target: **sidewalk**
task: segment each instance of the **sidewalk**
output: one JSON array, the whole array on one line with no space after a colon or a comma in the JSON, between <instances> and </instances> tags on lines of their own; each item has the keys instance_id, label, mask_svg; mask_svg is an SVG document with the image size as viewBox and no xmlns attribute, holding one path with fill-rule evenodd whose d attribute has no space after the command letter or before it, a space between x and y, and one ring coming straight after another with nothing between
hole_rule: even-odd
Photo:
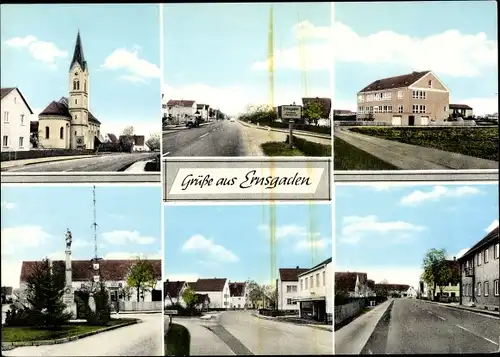
<instances>
[{"instance_id":1,"label":"sidewalk","mask_svg":"<svg viewBox=\"0 0 500 357\"><path fill-rule=\"evenodd\" d=\"M378 323L384 316L391 306L394 300L389 300L375 307L370 311L361 315L345 326L335 332L335 354L360 354L366 344L373 333Z\"/></svg>"},{"instance_id":2,"label":"sidewalk","mask_svg":"<svg viewBox=\"0 0 500 357\"><path fill-rule=\"evenodd\" d=\"M287 321L287 320L283 318L267 316L261 315L257 313L252 313L251 312L252 316L263 319L280 322L282 323L286 323L298 325L305 326L321 330L324 330L332 332L334 331L333 325L328 325L309 323L305 323L308 321L304 320L303 319L304 323L299 323L292 321Z\"/></svg>"},{"instance_id":3,"label":"sidewalk","mask_svg":"<svg viewBox=\"0 0 500 357\"><path fill-rule=\"evenodd\" d=\"M500 317L500 311L491 310L483 309L476 307L470 307L462 305L460 305L457 303L445 303L437 302L426 300L420 300L432 304L436 304L444 307L457 309L462 310L479 313L493 316L498 317Z\"/></svg>"},{"instance_id":4,"label":"sidewalk","mask_svg":"<svg viewBox=\"0 0 500 357\"><path fill-rule=\"evenodd\" d=\"M119 311L118 313L114 313L114 314L119 315L136 314L160 314L164 311L160 310L152 310L154 311L148 310L144 310L146 311Z\"/></svg>"},{"instance_id":5,"label":"sidewalk","mask_svg":"<svg viewBox=\"0 0 500 357\"><path fill-rule=\"evenodd\" d=\"M267 131L271 131L288 134L289 133L289 129L285 129L269 127L270 126L260 126L241 121L242 120L237 120L237 122L245 126L258 129L259 130ZM331 140L331 135L324 134L311 132L302 130L294 130L294 135L298 136L309 137L321 138Z\"/></svg>"},{"instance_id":6,"label":"sidewalk","mask_svg":"<svg viewBox=\"0 0 500 357\"><path fill-rule=\"evenodd\" d=\"M1 161L1 169L4 170L27 165L36 164L47 162L52 162L70 160L95 157L98 155L77 155L75 156L57 156L40 158L28 159L24 159L5 161Z\"/></svg>"},{"instance_id":7,"label":"sidewalk","mask_svg":"<svg viewBox=\"0 0 500 357\"><path fill-rule=\"evenodd\" d=\"M371 136L351 132L347 129L334 129L334 136L378 158L403 170L435 170L458 169L498 169L500 164L498 162L441 150L413 145L378 138Z\"/></svg>"},{"instance_id":8,"label":"sidewalk","mask_svg":"<svg viewBox=\"0 0 500 357\"><path fill-rule=\"evenodd\" d=\"M142 160L134 163L123 172L134 173L140 173L145 172L145 167L148 162L152 160Z\"/></svg>"}]
</instances>

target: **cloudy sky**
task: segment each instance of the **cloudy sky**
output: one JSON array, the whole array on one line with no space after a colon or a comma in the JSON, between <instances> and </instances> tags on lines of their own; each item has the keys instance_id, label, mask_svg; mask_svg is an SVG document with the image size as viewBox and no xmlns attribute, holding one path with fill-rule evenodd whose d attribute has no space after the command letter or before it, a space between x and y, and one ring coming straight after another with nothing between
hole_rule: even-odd
<instances>
[{"instance_id":1,"label":"cloudy sky","mask_svg":"<svg viewBox=\"0 0 500 357\"><path fill-rule=\"evenodd\" d=\"M269 205L177 206L164 206L165 274L171 280L194 281L200 278L227 278L232 281L244 281L250 278L260 283L269 284L277 278L278 268L311 267L330 257L332 249L331 220L331 205L311 204L289 205L279 204L273 208ZM269 228L274 221L276 242L274 248L276 258L274 271L271 256L271 234Z\"/></svg>"},{"instance_id":2,"label":"cloudy sky","mask_svg":"<svg viewBox=\"0 0 500 357\"><path fill-rule=\"evenodd\" d=\"M269 74L267 65L270 4L259 3L243 4L221 4L163 4L164 62L164 92L167 99L189 99L208 104L229 114L237 114L244 111L247 104L269 104ZM331 67L330 50L326 49L331 21L331 3L279 3L273 5L274 11L275 105L301 103L302 96L331 97L330 73ZM311 27L322 34L309 36Z\"/></svg>"},{"instance_id":3,"label":"cloudy sky","mask_svg":"<svg viewBox=\"0 0 500 357\"><path fill-rule=\"evenodd\" d=\"M53 259L64 259L66 229L69 228L73 236L72 253L73 259L91 259L94 255L93 216L93 186L54 186L38 185L21 187L17 186L2 187L1 192L2 199L1 204L2 219L1 238L1 250L2 286L19 287L20 268L22 260L37 260L46 257ZM103 186L96 186L96 198L98 255L106 259L133 259L139 256L155 259L161 259L161 218L160 187L127 185L127 187Z\"/></svg>"},{"instance_id":4,"label":"cloudy sky","mask_svg":"<svg viewBox=\"0 0 500 357\"><path fill-rule=\"evenodd\" d=\"M498 184L452 185L378 185L369 186L337 185L335 191L336 270L366 272L369 278L379 282L385 279L390 283L399 283L417 286L425 253L431 248L445 249L450 259L460 256L498 225Z\"/></svg>"},{"instance_id":5,"label":"cloudy sky","mask_svg":"<svg viewBox=\"0 0 500 357\"><path fill-rule=\"evenodd\" d=\"M498 111L498 49L497 26L497 1L439 1L427 2L423 2L349 3L336 3L334 7L333 41L334 45L335 85L335 108L356 110L356 93L375 80L411 72L417 70L432 70L450 90L450 102L467 104L473 107L476 114L493 113ZM321 28L310 32L319 34L323 32Z\"/></svg>"},{"instance_id":6,"label":"cloudy sky","mask_svg":"<svg viewBox=\"0 0 500 357\"><path fill-rule=\"evenodd\" d=\"M90 71L90 110L102 123L101 132L120 134L126 126L133 125L137 134L147 135L160 130L158 122L161 98L160 92L159 45L160 41L159 8L158 4L74 5L58 4L30 5L2 5L1 20L1 87L19 87L36 115L53 101L68 95L69 87L68 73L74 50L78 30L80 30L84 53ZM32 120L38 120L35 114Z\"/></svg>"}]
</instances>

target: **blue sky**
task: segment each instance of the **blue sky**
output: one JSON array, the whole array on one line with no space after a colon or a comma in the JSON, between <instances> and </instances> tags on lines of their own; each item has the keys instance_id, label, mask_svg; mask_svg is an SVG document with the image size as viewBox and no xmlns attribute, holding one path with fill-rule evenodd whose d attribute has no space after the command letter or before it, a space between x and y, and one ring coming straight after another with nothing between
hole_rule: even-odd
<instances>
[{"instance_id":1,"label":"blue sky","mask_svg":"<svg viewBox=\"0 0 500 357\"><path fill-rule=\"evenodd\" d=\"M331 206L314 204L292 205L279 205L272 207L268 205L212 206L164 206L165 274L169 279L191 281L200 278L222 277L234 281L244 281L250 278L260 283L270 284L272 278L276 279L279 268L310 267L332 256L331 245ZM269 226L272 216L275 220L276 237L275 252L275 274L271 277L271 250Z\"/></svg>"},{"instance_id":2,"label":"blue sky","mask_svg":"<svg viewBox=\"0 0 500 357\"><path fill-rule=\"evenodd\" d=\"M352 110L356 108L356 92L375 80L400 74L409 73L414 70L433 70L449 89L452 103L465 103L471 105L479 115L483 112L496 112L498 107L498 68L497 1L439 1L427 2L348 3L335 3L335 17L334 35L335 59L335 95L336 107Z\"/></svg>"},{"instance_id":3,"label":"blue sky","mask_svg":"<svg viewBox=\"0 0 500 357\"><path fill-rule=\"evenodd\" d=\"M216 107L230 114L236 114L244 109L247 104L268 104L268 73L266 65L262 63L268 59L269 11L271 5L263 3L239 4L167 4L163 4L164 66L165 95L170 99L190 99ZM309 45L324 46L325 38L307 38L300 42L293 28L302 22L301 28L319 27L325 31L331 26L330 3L279 3L273 5L274 13L275 82L275 105L290 104L294 101L300 102L303 94L310 96L330 96L330 63L327 52L319 56L306 55L305 70L301 70L299 47ZM302 86L302 73L305 73L306 87Z\"/></svg>"},{"instance_id":4,"label":"blue sky","mask_svg":"<svg viewBox=\"0 0 500 357\"><path fill-rule=\"evenodd\" d=\"M94 256L93 219L93 186L49 186L39 185L23 187L15 186L1 187L2 201L1 205L2 223L1 245L2 251L2 285L15 286L19 284L20 265L23 260L37 260L46 257L53 259L64 259L66 229L69 228L73 235L72 254L73 259L90 259ZM149 258L159 259L161 255L161 216L160 187L148 186L130 186L126 187L106 186L96 186L96 201L98 253L100 257L111 259L133 259L139 255Z\"/></svg>"},{"instance_id":5,"label":"blue sky","mask_svg":"<svg viewBox=\"0 0 500 357\"><path fill-rule=\"evenodd\" d=\"M158 120L160 113L160 44L159 8L158 4L68 5L47 4L41 5L2 5L1 20L1 87L19 87L34 111L38 113L52 101L68 95L69 86L68 73L74 49L78 30L80 30L84 53L90 72L90 108L93 113L102 123L101 132L113 132L119 135L125 126L133 124L137 133L146 135L160 131Z\"/></svg>"},{"instance_id":6,"label":"blue sky","mask_svg":"<svg viewBox=\"0 0 500 357\"><path fill-rule=\"evenodd\" d=\"M336 271L358 271L368 273L369 278L379 281L385 279L392 283L400 283L416 286L421 270L423 256L430 248L445 249L451 258L460 256L469 248L486 235L488 231L498 225L498 184L448 185L394 185L360 186L337 185L335 191Z\"/></svg>"}]
</instances>

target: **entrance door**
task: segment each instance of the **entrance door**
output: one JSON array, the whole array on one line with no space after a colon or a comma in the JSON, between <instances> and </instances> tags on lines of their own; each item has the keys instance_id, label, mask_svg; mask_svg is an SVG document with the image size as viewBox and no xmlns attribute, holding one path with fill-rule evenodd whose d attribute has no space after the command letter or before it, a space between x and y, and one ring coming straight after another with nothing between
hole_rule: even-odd
<instances>
[{"instance_id":1,"label":"entrance door","mask_svg":"<svg viewBox=\"0 0 500 357\"><path fill-rule=\"evenodd\" d=\"M411 126L414 126L415 124L415 116L411 115L409 117L409 124L407 125Z\"/></svg>"},{"instance_id":2,"label":"entrance door","mask_svg":"<svg viewBox=\"0 0 500 357\"><path fill-rule=\"evenodd\" d=\"M402 117L400 116L394 116L393 115L391 124L394 126L401 126L402 122Z\"/></svg>"}]
</instances>

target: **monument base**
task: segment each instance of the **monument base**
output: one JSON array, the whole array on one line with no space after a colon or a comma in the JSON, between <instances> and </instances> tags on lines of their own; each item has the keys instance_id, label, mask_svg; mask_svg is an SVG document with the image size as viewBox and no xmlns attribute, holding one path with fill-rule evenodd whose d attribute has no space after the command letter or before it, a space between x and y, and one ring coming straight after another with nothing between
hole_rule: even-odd
<instances>
[{"instance_id":1,"label":"monument base","mask_svg":"<svg viewBox=\"0 0 500 357\"><path fill-rule=\"evenodd\" d=\"M65 312L72 314L71 315L72 320L77 318L77 305L75 301L75 297L74 294L65 294L63 297L63 301L66 306Z\"/></svg>"}]
</instances>

